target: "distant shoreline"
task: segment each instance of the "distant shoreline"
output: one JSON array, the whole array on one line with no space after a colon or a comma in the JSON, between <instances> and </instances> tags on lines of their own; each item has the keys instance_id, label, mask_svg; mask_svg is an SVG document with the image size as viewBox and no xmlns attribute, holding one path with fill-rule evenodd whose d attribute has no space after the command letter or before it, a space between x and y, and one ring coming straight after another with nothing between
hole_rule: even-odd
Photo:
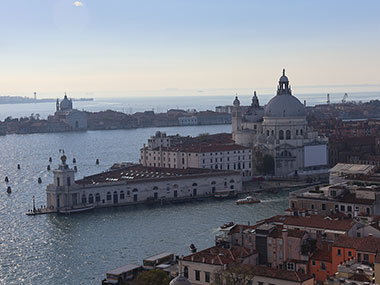
<instances>
[{"instance_id":1,"label":"distant shoreline","mask_svg":"<svg viewBox=\"0 0 380 285\"><path fill-rule=\"evenodd\" d=\"M56 101L57 99L50 98L42 99L36 99L27 97L15 96L0 96L0 104L21 104L40 103L51 103ZM73 102L78 101L94 101L94 98L71 98Z\"/></svg>"}]
</instances>

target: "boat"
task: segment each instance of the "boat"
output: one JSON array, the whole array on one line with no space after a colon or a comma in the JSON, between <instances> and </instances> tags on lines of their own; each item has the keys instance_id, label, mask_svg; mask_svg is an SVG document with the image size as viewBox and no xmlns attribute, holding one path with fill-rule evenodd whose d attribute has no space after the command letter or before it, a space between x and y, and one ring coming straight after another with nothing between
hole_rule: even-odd
<instances>
[{"instance_id":1,"label":"boat","mask_svg":"<svg viewBox=\"0 0 380 285\"><path fill-rule=\"evenodd\" d=\"M77 213L91 210L95 208L95 205L89 205L89 206L73 208L63 208L58 210L58 213L62 214L66 214Z\"/></svg>"},{"instance_id":2,"label":"boat","mask_svg":"<svg viewBox=\"0 0 380 285\"><path fill-rule=\"evenodd\" d=\"M251 204L258 203L262 202L257 198L252 196L247 196L246 198L237 200L236 203L237 205L244 204Z\"/></svg>"}]
</instances>

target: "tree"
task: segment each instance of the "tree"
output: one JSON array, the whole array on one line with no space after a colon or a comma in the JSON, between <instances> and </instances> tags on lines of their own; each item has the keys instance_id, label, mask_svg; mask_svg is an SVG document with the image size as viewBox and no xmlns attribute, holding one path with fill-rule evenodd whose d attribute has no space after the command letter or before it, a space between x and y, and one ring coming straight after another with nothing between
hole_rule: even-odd
<instances>
[{"instance_id":1,"label":"tree","mask_svg":"<svg viewBox=\"0 0 380 285\"><path fill-rule=\"evenodd\" d=\"M139 274L133 283L133 285L168 285L170 281L170 278L164 271L156 269L151 269L153 270L146 271Z\"/></svg>"},{"instance_id":2,"label":"tree","mask_svg":"<svg viewBox=\"0 0 380 285\"><path fill-rule=\"evenodd\" d=\"M239 264L238 264L230 266L227 270L222 270L216 273L215 274L215 278L214 285L247 285L252 284L252 281L255 275L254 273L253 266L251 265Z\"/></svg>"},{"instance_id":3,"label":"tree","mask_svg":"<svg viewBox=\"0 0 380 285\"><path fill-rule=\"evenodd\" d=\"M267 154L265 154L259 162L257 166L258 173L259 172L265 175L270 174L274 174L274 159L271 155Z\"/></svg>"}]
</instances>

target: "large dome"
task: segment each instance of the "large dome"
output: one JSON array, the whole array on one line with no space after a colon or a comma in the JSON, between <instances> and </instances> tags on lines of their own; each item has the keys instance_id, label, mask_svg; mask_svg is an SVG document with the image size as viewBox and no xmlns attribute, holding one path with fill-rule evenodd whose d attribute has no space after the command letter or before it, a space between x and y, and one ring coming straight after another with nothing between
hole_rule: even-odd
<instances>
[{"instance_id":1,"label":"large dome","mask_svg":"<svg viewBox=\"0 0 380 285\"><path fill-rule=\"evenodd\" d=\"M305 116L306 114L304 105L295 97L289 94L290 95L277 95L271 99L265 108L264 117L292 117Z\"/></svg>"},{"instance_id":2,"label":"large dome","mask_svg":"<svg viewBox=\"0 0 380 285\"><path fill-rule=\"evenodd\" d=\"M280 79L277 91L277 95L271 99L267 105L266 105L264 113L264 117L305 117L306 113L304 105L295 97L292 94L288 78L285 74L285 68L283 74Z\"/></svg>"},{"instance_id":3,"label":"large dome","mask_svg":"<svg viewBox=\"0 0 380 285\"><path fill-rule=\"evenodd\" d=\"M68 99L66 94L65 93L64 99L61 101L60 106L60 110L64 111L65 110L71 110L72 108L72 101Z\"/></svg>"}]
</instances>

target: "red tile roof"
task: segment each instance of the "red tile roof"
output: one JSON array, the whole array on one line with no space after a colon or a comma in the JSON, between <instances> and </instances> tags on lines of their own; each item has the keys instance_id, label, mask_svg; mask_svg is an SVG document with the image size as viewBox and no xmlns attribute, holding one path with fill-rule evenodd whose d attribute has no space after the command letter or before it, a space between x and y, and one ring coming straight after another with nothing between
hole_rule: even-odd
<instances>
[{"instance_id":1,"label":"red tile roof","mask_svg":"<svg viewBox=\"0 0 380 285\"><path fill-rule=\"evenodd\" d=\"M250 256L256 252L250 252L250 249L240 246L233 246L229 249L224 248L216 246L209 248L190 255L183 258L183 260L188 261L202 263L218 265L222 265L236 263L242 263L244 259Z\"/></svg>"},{"instance_id":2,"label":"red tile roof","mask_svg":"<svg viewBox=\"0 0 380 285\"><path fill-rule=\"evenodd\" d=\"M336 239L336 240L333 245L333 247L339 247L355 249L357 251L367 252L372 253L376 253L380 252L380 238L370 237L372 236L362 237L357 237L341 236Z\"/></svg>"},{"instance_id":3,"label":"red tile roof","mask_svg":"<svg viewBox=\"0 0 380 285\"><path fill-rule=\"evenodd\" d=\"M311 215L309 216L289 216L284 220L284 224L286 225L302 227L318 228L319 229L332 230L349 231L356 222L352 219L327 219L321 215Z\"/></svg>"},{"instance_id":4,"label":"red tile roof","mask_svg":"<svg viewBox=\"0 0 380 285\"><path fill-rule=\"evenodd\" d=\"M253 270L255 275L259 276L272 278L280 280L284 280L296 282L304 282L313 278L312 276L304 273L293 271L282 270L264 266L253 266L252 269Z\"/></svg>"}]
</instances>

